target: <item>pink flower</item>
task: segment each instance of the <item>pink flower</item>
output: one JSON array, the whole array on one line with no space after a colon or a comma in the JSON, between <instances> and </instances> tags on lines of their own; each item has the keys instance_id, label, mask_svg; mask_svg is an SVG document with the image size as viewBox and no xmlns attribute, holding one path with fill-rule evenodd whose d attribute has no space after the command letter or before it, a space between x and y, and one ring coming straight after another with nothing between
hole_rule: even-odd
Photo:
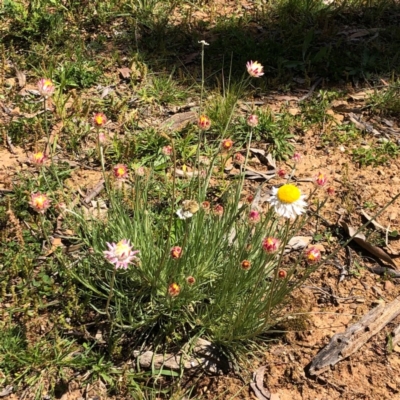
<instances>
[{"instance_id":1,"label":"pink flower","mask_svg":"<svg viewBox=\"0 0 400 400\"><path fill-rule=\"evenodd\" d=\"M162 148L162 154L166 156L170 156L172 153L172 146L168 145Z\"/></svg>"},{"instance_id":2,"label":"pink flower","mask_svg":"<svg viewBox=\"0 0 400 400\"><path fill-rule=\"evenodd\" d=\"M182 248L178 246L171 247L170 254L173 259L177 259L181 257L182 255Z\"/></svg>"},{"instance_id":3,"label":"pink flower","mask_svg":"<svg viewBox=\"0 0 400 400\"><path fill-rule=\"evenodd\" d=\"M50 79L44 78L43 78L39 80L37 85L40 95L47 99L49 97L54 93L55 87L53 83Z\"/></svg>"},{"instance_id":4,"label":"pink flower","mask_svg":"<svg viewBox=\"0 0 400 400\"><path fill-rule=\"evenodd\" d=\"M228 151L232 148L233 144L233 141L232 140L228 138L229 139L224 139L221 143L222 149L226 151Z\"/></svg>"},{"instance_id":5,"label":"pink flower","mask_svg":"<svg viewBox=\"0 0 400 400\"><path fill-rule=\"evenodd\" d=\"M145 174L145 168L142 166L135 169L135 175L140 176L144 176Z\"/></svg>"},{"instance_id":6,"label":"pink flower","mask_svg":"<svg viewBox=\"0 0 400 400\"><path fill-rule=\"evenodd\" d=\"M214 215L218 216L222 216L224 212L224 209L222 205L218 204L214 207L213 211Z\"/></svg>"},{"instance_id":7,"label":"pink flower","mask_svg":"<svg viewBox=\"0 0 400 400\"><path fill-rule=\"evenodd\" d=\"M124 164L117 164L117 165L113 167L113 171L114 177L120 180L125 179L128 175L128 167Z\"/></svg>"},{"instance_id":8,"label":"pink flower","mask_svg":"<svg viewBox=\"0 0 400 400\"><path fill-rule=\"evenodd\" d=\"M140 252L137 250L133 251L129 240L123 239L117 243L106 243L109 250L103 252L106 259L112 264L114 264L116 269L122 268L127 269L129 264L137 260L136 254Z\"/></svg>"},{"instance_id":9,"label":"pink flower","mask_svg":"<svg viewBox=\"0 0 400 400\"><path fill-rule=\"evenodd\" d=\"M210 129L211 125L211 121L207 116L203 115L202 114L199 118L198 123L198 127L203 130L207 130Z\"/></svg>"},{"instance_id":10,"label":"pink flower","mask_svg":"<svg viewBox=\"0 0 400 400\"><path fill-rule=\"evenodd\" d=\"M326 190L328 195L330 196L334 196L335 192L335 189L331 186L326 189L328 190Z\"/></svg>"},{"instance_id":11,"label":"pink flower","mask_svg":"<svg viewBox=\"0 0 400 400\"><path fill-rule=\"evenodd\" d=\"M300 162L301 158L302 158L300 154L301 153L295 152L292 158L295 163L296 163Z\"/></svg>"},{"instance_id":12,"label":"pink flower","mask_svg":"<svg viewBox=\"0 0 400 400\"><path fill-rule=\"evenodd\" d=\"M251 210L249 214L248 218L250 222L251 223L255 224L259 222L261 218L261 217L258 211L254 210Z\"/></svg>"},{"instance_id":13,"label":"pink flower","mask_svg":"<svg viewBox=\"0 0 400 400\"><path fill-rule=\"evenodd\" d=\"M35 193L32 193L30 197L30 199L31 199L29 203L32 208L37 212L43 214L44 214L49 207L50 207L50 203L51 201L46 194L43 194L39 192Z\"/></svg>"},{"instance_id":14,"label":"pink flower","mask_svg":"<svg viewBox=\"0 0 400 400\"><path fill-rule=\"evenodd\" d=\"M107 118L105 114L100 112L96 113L95 113L93 117L92 122L95 128L99 128L104 126L107 122Z\"/></svg>"},{"instance_id":15,"label":"pink flower","mask_svg":"<svg viewBox=\"0 0 400 400\"><path fill-rule=\"evenodd\" d=\"M314 264L319 262L321 258L321 254L319 249L315 246L311 246L305 251L305 255L306 259L309 264Z\"/></svg>"},{"instance_id":16,"label":"pink flower","mask_svg":"<svg viewBox=\"0 0 400 400\"><path fill-rule=\"evenodd\" d=\"M279 169L277 172L278 176L282 178L284 178L286 175L286 171L283 169Z\"/></svg>"},{"instance_id":17,"label":"pink flower","mask_svg":"<svg viewBox=\"0 0 400 400\"><path fill-rule=\"evenodd\" d=\"M250 76L258 78L264 75L263 68L263 67L259 62L255 61L250 61L246 63L247 72L248 72Z\"/></svg>"},{"instance_id":18,"label":"pink flower","mask_svg":"<svg viewBox=\"0 0 400 400\"><path fill-rule=\"evenodd\" d=\"M240 153L236 153L233 157L233 162L240 165L244 164L246 159L245 156L244 156Z\"/></svg>"},{"instance_id":19,"label":"pink flower","mask_svg":"<svg viewBox=\"0 0 400 400\"><path fill-rule=\"evenodd\" d=\"M252 114L248 116L247 121L247 125L251 127L255 127L257 126L259 121L258 120L258 116L254 114Z\"/></svg>"},{"instance_id":20,"label":"pink flower","mask_svg":"<svg viewBox=\"0 0 400 400\"><path fill-rule=\"evenodd\" d=\"M175 297L179 295L181 290L179 285L176 283L171 283L168 288L168 292L171 297Z\"/></svg>"},{"instance_id":21,"label":"pink flower","mask_svg":"<svg viewBox=\"0 0 400 400\"><path fill-rule=\"evenodd\" d=\"M281 279L285 279L287 276L287 272L284 270L279 270L278 273L278 277Z\"/></svg>"},{"instance_id":22,"label":"pink flower","mask_svg":"<svg viewBox=\"0 0 400 400\"><path fill-rule=\"evenodd\" d=\"M190 285L193 285L196 281L194 277L193 276L189 276L186 278L186 282Z\"/></svg>"},{"instance_id":23,"label":"pink flower","mask_svg":"<svg viewBox=\"0 0 400 400\"><path fill-rule=\"evenodd\" d=\"M317 176L314 179L314 181L316 185L321 187L325 185L327 183L328 179L327 175L323 173L319 172Z\"/></svg>"},{"instance_id":24,"label":"pink flower","mask_svg":"<svg viewBox=\"0 0 400 400\"><path fill-rule=\"evenodd\" d=\"M263 240L262 245L264 251L270 254L275 253L279 248L280 244L280 240L276 238L272 237L268 237Z\"/></svg>"},{"instance_id":25,"label":"pink flower","mask_svg":"<svg viewBox=\"0 0 400 400\"><path fill-rule=\"evenodd\" d=\"M45 163L46 162L48 158L45 153L42 152L38 152L31 155L30 160L33 164L37 165L41 165Z\"/></svg>"},{"instance_id":26,"label":"pink flower","mask_svg":"<svg viewBox=\"0 0 400 400\"><path fill-rule=\"evenodd\" d=\"M207 212L209 211L210 207L210 202L208 201L203 201L201 204L202 209Z\"/></svg>"}]
</instances>

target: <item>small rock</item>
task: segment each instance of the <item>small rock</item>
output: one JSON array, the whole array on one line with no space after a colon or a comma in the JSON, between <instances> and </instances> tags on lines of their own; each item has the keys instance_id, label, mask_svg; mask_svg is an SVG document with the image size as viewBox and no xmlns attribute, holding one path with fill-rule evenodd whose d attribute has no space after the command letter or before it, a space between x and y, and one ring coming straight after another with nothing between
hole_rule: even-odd
<instances>
[{"instance_id":1,"label":"small rock","mask_svg":"<svg viewBox=\"0 0 400 400\"><path fill-rule=\"evenodd\" d=\"M392 282L388 280L389 281L385 281L384 284L384 290L386 291L390 291L393 287L394 286Z\"/></svg>"}]
</instances>

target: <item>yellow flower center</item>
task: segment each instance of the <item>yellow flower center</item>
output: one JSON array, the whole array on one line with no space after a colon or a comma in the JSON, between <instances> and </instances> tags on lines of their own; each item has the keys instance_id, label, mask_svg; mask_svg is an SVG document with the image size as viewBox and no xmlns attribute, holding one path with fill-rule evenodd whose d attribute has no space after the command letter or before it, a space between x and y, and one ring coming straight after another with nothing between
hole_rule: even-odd
<instances>
[{"instance_id":1,"label":"yellow flower center","mask_svg":"<svg viewBox=\"0 0 400 400\"><path fill-rule=\"evenodd\" d=\"M98 125L99 125L103 124L103 117L100 115L99 115L95 117L95 120Z\"/></svg>"},{"instance_id":2,"label":"yellow flower center","mask_svg":"<svg viewBox=\"0 0 400 400\"><path fill-rule=\"evenodd\" d=\"M47 200L45 196L39 196L34 199L34 201L35 207L39 209L44 207L44 205L46 201Z\"/></svg>"},{"instance_id":3,"label":"yellow flower center","mask_svg":"<svg viewBox=\"0 0 400 400\"><path fill-rule=\"evenodd\" d=\"M125 173L125 169L122 167L121 167L117 169L117 176L123 176Z\"/></svg>"},{"instance_id":4,"label":"yellow flower center","mask_svg":"<svg viewBox=\"0 0 400 400\"><path fill-rule=\"evenodd\" d=\"M50 80L45 80L43 85L46 90L48 88L46 87L51 87L52 85L52 81Z\"/></svg>"},{"instance_id":5,"label":"yellow flower center","mask_svg":"<svg viewBox=\"0 0 400 400\"><path fill-rule=\"evenodd\" d=\"M284 203L289 204L293 203L300 199L301 193L300 189L294 185L292 184L285 184L278 189L277 196L280 202Z\"/></svg>"},{"instance_id":6,"label":"yellow flower center","mask_svg":"<svg viewBox=\"0 0 400 400\"><path fill-rule=\"evenodd\" d=\"M116 254L118 258L126 256L130 251L130 246L126 243L122 242L118 242L115 249L115 254Z\"/></svg>"},{"instance_id":7,"label":"yellow flower center","mask_svg":"<svg viewBox=\"0 0 400 400\"><path fill-rule=\"evenodd\" d=\"M39 160L43 158L43 153L41 152L36 153L34 154L34 158L35 160Z\"/></svg>"}]
</instances>

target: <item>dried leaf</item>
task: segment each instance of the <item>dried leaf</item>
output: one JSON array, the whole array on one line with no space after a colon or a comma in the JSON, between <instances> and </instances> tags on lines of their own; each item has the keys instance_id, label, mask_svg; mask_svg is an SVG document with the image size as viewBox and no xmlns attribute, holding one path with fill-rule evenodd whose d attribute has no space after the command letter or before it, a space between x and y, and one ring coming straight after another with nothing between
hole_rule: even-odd
<instances>
[{"instance_id":1,"label":"dried leaf","mask_svg":"<svg viewBox=\"0 0 400 400\"><path fill-rule=\"evenodd\" d=\"M266 367L265 366L258 368L254 373L253 378L253 382L250 383L250 385L258 400L270 400L271 396L271 395L270 391L266 388L265 388L263 383L264 375Z\"/></svg>"},{"instance_id":2,"label":"dried leaf","mask_svg":"<svg viewBox=\"0 0 400 400\"><path fill-rule=\"evenodd\" d=\"M0 391L0 397L4 397L10 395L13 391L13 386L9 385L10 386L7 386L3 389Z\"/></svg>"},{"instance_id":3,"label":"dried leaf","mask_svg":"<svg viewBox=\"0 0 400 400\"><path fill-rule=\"evenodd\" d=\"M245 176L247 179L254 180L264 180L268 181L274 177L275 176L275 172L274 170L270 171L266 171L264 172L258 171L252 168L247 165L246 168L245 172Z\"/></svg>"},{"instance_id":4,"label":"dried leaf","mask_svg":"<svg viewBox=\"0 0 400 400\"><path fill-rule=\"evenodd\" d=\"M387 232L389 233L387 234L392 234L392 232L396 233L395 232L395 231L388 230L390 229L384 227L377 222L374 218L370 216L363 210L361 210L362 213L367 220L370 221L377 230L380 230L386 233Z\"/></svg>"},{"instance_id":5,"label":"dried leaf","mask_svg":"<svg viewBox=\"0 0 400 400\"><path fill-rule=\"evenodd\" d=\"M63 246L61 239L62 238L53 238L52 241L52 246L50 250L45 254L46 257L54 253L55 250L59 247Z\"/></svg>"},{"instance_id":6,"label":"dried leaf","mask_svg":"<svg viewBox=\"0 0 400 400\"><path fill-rule=\"evenodd\" d=\"M131 75L131 69L127 67L122 67L124 68L119 68L118 71L124 79L129 79Z\"/></svg>"},{"instance_id":7,"label":"dried leaf","mask_svg":"<svg viewBox=\"0 0 400 400\"><path fill-rule=\"evenodd\" d=\"M312 240L312 237L302 236L295 236L290 239L285 248L284 254L285 253L286 254L292 251L299 250L300 250L309 246Z\"/></svg>"},{"instance_id":8,"label":"dried leaf","mask_svg":"<svg viewBox=\"0 0 400 400\"><path fill-rule=\"evenodd\" d=\"M192 111L188 111L188 112L179 113L172 116L165 121L161 124L161 129L167 129L173 131L179 131L186 127L189 123L194 122L197 120L197 115L196 113Z\"/></svg>"},{"instance_id":9,"label":"dried leaf","mask_svg":"<svg viewBox=\"0 0 400 400\"><path fill-rule=\"evenodd\" d=\"M271 154L265 155L265 150L254 148L250 148L251 153L252 153L257 156L261 163L268 166L269 165L270 165L274 168L276 168L276 164Z\"/></svg>"},{"instance_id":10,"label":"dried leaf","mask_svg":"<svg viewBox=\"0 0 400 400\"><path fill-rule=\"evenodd\" d=\"M26 83L26 76L23 72L16 69L16 75L18 80L18 84L21 88L25 87Z\"/></svg>"},{"instance_id":11,"label":"dried leaf","mask_svg":"<svg viewBox=\"0 0 400 400\"><path fill-rule=\"evenodd\" d=\"M390 256L382 249L367 242L365 236L360 232L356 234L357 229L348 225L344 222L341 222L341 224L348 232L350 237L353 237L353 240L360 246L376 257L384 261L392 266L396 269L398 268Z\"/></svg>"}]
</instances>

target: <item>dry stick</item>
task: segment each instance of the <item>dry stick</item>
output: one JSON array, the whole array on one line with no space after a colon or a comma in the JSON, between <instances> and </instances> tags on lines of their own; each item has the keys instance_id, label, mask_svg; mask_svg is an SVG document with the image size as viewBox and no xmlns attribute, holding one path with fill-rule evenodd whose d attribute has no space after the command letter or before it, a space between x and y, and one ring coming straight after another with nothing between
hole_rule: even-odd
<instances>
[{"instance_id":1,"label":"dry stick","mask_svg":"<svg viewBox=\"0 0 400 400\"><path fill-rule=\"evenodd\" d=\"M385 304L381 304L372 310L367 314L358 322L352 325L343 333L335 334L328 345L324 349L320 351L310 364L309 371L310 375L319 375L342 360L348 357L355 352L373 336L377 333L392 320L400 314L400 296L385 306Z\"/></svg>"},{"instance_id":2,"label":"dry stick","mask_svg":"<svg viewBox=\"0 0 400 400\"><path fill-rule=\"evenodd\" d=\"M393 330L392 335L392 345L393 347L399 343L400 341L400 325L399 325Z\"/></svg>"}]
</instances>

